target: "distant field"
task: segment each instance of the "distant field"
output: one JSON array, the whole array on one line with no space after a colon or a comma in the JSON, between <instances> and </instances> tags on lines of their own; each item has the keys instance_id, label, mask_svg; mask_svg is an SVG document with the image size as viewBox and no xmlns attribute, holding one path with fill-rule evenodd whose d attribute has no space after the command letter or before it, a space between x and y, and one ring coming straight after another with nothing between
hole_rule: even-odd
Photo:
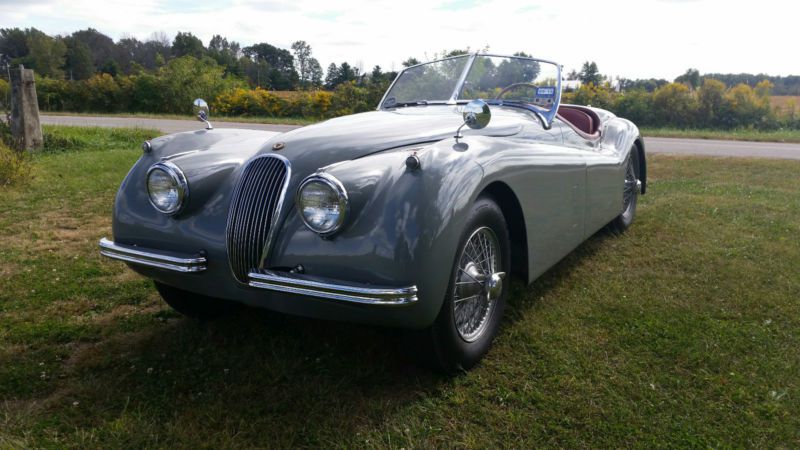
<instances>
[{"instance_id":1,"label":"distant field","mask_svg":"<svg viewBox=\"0 0 800 450\"><path fill-rule=\"evenodd\" d=\"M775 109L777 108L780 114L786 114L790 111L792 103L793 102L796 113L800 113L800 96L772 96L770 99L772 108Z\"/></svg>"}]
</instances>

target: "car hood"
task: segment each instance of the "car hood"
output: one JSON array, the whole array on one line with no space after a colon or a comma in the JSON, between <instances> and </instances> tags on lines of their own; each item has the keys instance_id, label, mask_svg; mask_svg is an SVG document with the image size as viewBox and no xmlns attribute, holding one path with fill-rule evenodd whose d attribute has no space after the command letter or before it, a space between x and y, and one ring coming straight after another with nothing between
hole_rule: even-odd
<instances>
[{"instance_id":1,"label":"car hood","mask_svg":"<svg viewBox=\"0 0 800 450\"><path fill-rule=\"evenodd\" d=\"M286 159L291 166L293 184L317 170L333 164L388 150L452 139L463 120L457 108L454 104L404 108L391 111L376 111L341 117L283 133L225 128L222 121L217 129L179 133L160 137L151 141L152 151L143 156L142 164L149 165L158 160L169 160L179 166L185 173L196 195L205 185L209 191L215 190L223 179L246 165L248 160L261 155L276 155ZM463 136L513 136L523 129L522 123L532 120L524 111L508 108L492 107L492 120L483 130L462 129Z\"/></svg>"},{"instance_id":2,"label":"car hood","mask_svg":"<svg viewBox=\"0 0 800 450\"><path fill-rule=\"evenodd\" d=\"M404 108L388 111L374 111L342 117L297 129L272 137L261 150L260 154L277 153L294 163L310 163L314 166L312 170L341 161L354 159L381 151L452 138L463 121L459 107L452 105ZM489 125L482 130L462 129L462 135L511 136L520 132L522 128L519 113L511 113L493 115Z\"/></svg>"}]
</instances>

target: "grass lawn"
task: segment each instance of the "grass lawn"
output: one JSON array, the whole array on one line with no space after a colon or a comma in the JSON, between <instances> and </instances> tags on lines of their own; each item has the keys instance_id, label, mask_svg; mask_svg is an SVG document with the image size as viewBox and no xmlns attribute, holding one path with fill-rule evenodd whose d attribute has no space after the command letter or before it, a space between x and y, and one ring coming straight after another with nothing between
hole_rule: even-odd
<instances>
[{"instance_id":1,"label":"grass lawn","mask_svg":"<svg viewBox=\"0 0 800 450\"><path fill-rule=\"evenodd\" d=\"M651 156L649 194L641 199L636 225L623 236L596 235L531 286L515 283L504 325L490 354L476 370L451 379L412 365L395 331L342 323L330 323L249 310L214 323L200 324L181 318L166 307L148 281L97 253L97 239L110 234L110 213L116 189L139 153L138 143L149 131L93 131L95 139L104 139L106 148L49 153L34 158L34 179L26 186L0 187L0 447L334 447L662 447L800 447L800 162ZM52 128L51 133L74 137L75 131Z\"/></svg>"},{"instance_id":2,"label":"grass lawn","mask_svg":"<svg viewBox=\"0 0 800 450\"><path fill-rule=\"evenodd\" d=\"M764 131L743 129L725 130L703 129L650 128L641 128L640 131L644 137L658 137L702 139L729 140L763 142L773 142L800 143L800 130L785 129L772 131Z\"/></svg>"}]
</instances>

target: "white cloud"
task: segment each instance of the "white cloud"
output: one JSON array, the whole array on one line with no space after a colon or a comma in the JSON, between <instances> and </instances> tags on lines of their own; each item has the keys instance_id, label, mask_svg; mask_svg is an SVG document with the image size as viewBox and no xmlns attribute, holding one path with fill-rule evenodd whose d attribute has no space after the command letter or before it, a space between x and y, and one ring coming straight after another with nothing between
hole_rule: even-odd
<instances>
[{"instance_id":1,"label":"white cloud","mask_svg":"<svg viewBox=\"0 0 800 450\"><path fill-rule=\"evenodd\" d=\"M411 55L424 60L445 49L490 46L492 51L502 53L522 51L563 63L568 71L587 60L596 60L602 72L616 76L673 78L692 66L703 72L763 72L773 74L800 73L800 63L785 47L797 41L795 19L799 13L793 3L768 0L744 7L720 0L624 0L602 3L584 0L566 2L479 0L330 1L314 0L221 0L216 2L151 0L124 1L118 0L0 0L0 27L37 27L49 33L66 33L90 26L117 39L125 34L145 39L154 31L165 31L170 37L178 31L191 31L207 43L213 34L220 34L246 45L264 41L287 49L293 40L306 39L323 66L348 61L368 69L379 63L384 69L399 68L402 61Z\"/></svg>"}]
</instances>

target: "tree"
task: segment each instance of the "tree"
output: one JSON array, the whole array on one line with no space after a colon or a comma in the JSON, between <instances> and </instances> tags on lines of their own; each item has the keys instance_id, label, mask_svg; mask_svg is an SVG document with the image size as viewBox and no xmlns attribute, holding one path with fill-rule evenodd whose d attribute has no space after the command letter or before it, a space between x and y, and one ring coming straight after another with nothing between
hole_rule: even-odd
<instances>
[{"instance_id":1,"label":"tree","mask_svg":"<svg viewBox=\"0 0 800 450\"><path fill-rule=\"evenodd\" d=\"M95 67L100 67L112 60L116 59L117 55L117 48L112 38L92 28L88 28L85 30L80 30L73 33L71 37L77 41L84 43L90 49L92 56L92 62Z\"/></svg>"},{"instance_id":2,"label":"tree","mask_svg":"<svg viewBox=\"0 0 800 450\"><path fill-rule=\"evenodd\" d=\"M119 65L115 59L109 59L97 70L101 73L111 75L112 77L116 76L120 73L120 69Z\"/></svg>"},{"instance_id":3,"label":"tree","mask_svg":"<svg viewBox=\"0 0 800 450\"><path fill-rule=\"evenodd\" d=\"M307 88L311 78L309 68L309 61L311 57L311 47L304 41L300 40L295 42L291 46L291 48L294 53L294 62L297 73L298 71L301 88Z\"/></svg>"},{"instance_id":4,"label":"tree","mask_svg":"<svg viewBox=\"0 0 800 450\"><path fill-rule=\"evenodd\" d=\"M220 65L226 67L226 73L238 74L241 72L238 62L241 52L239 43L234 41L229 41L220 35L214 35L209 43L208 50L208 55L216 61Z\"/></svg>"},{"instance_id":5,"label":"tree","mask_svg":"<svg viewBox=\"0 0 800 450\"><path fill-rule=\"evenodd\" d=\"M413 57L409 57L409 58L402 62L403 67L408 67L420 64L419 60Z\"/></svg>"},{"instance_id":6,"label":"tree","mask_svg":"<svg viewBox=\"0 0 800 450\"><path fill-rule=\"evenodd\" d=\"M331 89L335 88L337 81L339 77L339 69L335 63L331 63L328 67L327 72L325 79L325 86L327 89Z\"/></svg>"},{"instance_id":7,"label":"tree","mask_svg":"<svg viewBox=\"0 0 800 450\"><path fill-rule=\"evenodd\" d=\"M86 44L72 37L64 38L66 46L66 63L64 68L66 72L67 77L72 80L84 80L90 78L95 72L95 70L92 59L91 51Z\"/></svg>"},{"instance_id":8,"label":"tree","mask_svg":"<svg viewBox=\"0 0 800 450\"><path fill-rule=\"evenodd\" d=\"M205 55L205 49L201 40L195 36L190 32L178 32L172 43L172 53L175 57L188 56L192 56L198 59Z\"/></svg>"},{"instance_id":9,"label":"tree","mask_svg":"<svg viewBox=\"0 0 800 450\"><path fill-rule=\"evenodd\" d=\"M155 69L164 65L170 56L171 50L171 44L169 38L162 32L155 32L143 43L141 53L134 61L148 69Z\"/></svg>"},{"instance_id":10,"label":"tree","mask_svg":"<svg viewBox=\"0 0 800 450\"><path fill-rule=\"evenodd\" d=\"M343 62L339 67L339 71L337 81L337 85L347 81L351 81L355 80L358 76L358 70L354 68L347 62Z\"/></svg>"},{"instance_id":11,"label":"tree","mask_svg":"<svg viewBox=\"0 0 800 450\"><path fill-rule=\"evenodd\" d=\"M317 88L322 85L323 71L319 62L317 59L313 57L309 59L308 66L311 87Z\"/></svg>"},{"instance_id":12,"label":"tree","mask_svg":"<svg viewBox=\"0 0 800 450\"><path fill-rule=\"evenodd\" d=\"M117 42L116 47L117 62L125 73L131 73L136 68L141 68L141 63L137 60L141 57L143 49L143 43L134 37L124 37Z\"/></svg>"},{"instance_id":13,"label":"tree","mask_svg":"<svg viewBox=\"0 0 800 450\"><path fill-rule=\"evenodd\" d=\"M26 43L30 53L24 59L24 63L29 67L34 69L39 75L54 78L63 78L64 73L61 68L65 65L66 46L62 40L53 38L32 28Z\"/></svg>"},{"instance_id":14,"label":"tree","mask_svg":"<svg viewBox=\"0 0 800 450\"><path fill-rule=\"evenodd\" d=\"M286 90L294 88L300 78L294 68L294 58L290 52L284 49L278 48L267 43L260 43L252 46L246 47L243 50L244 55L253 63L255 63L256 75L259 79L256 84L261 86L262 82L271 89L282 90ZM261 72L266 69L266 74Z\"/></svg>"},{"instance_id":15,"label":"tree","mask_svg":"<svg viewBox=\"0 0 800 450\"><path fill-rule=\"evenodd\" d=\"M573 69L566 75L566 79L569 80L578 80L579 78L579 73L577 70Z\"/></svg>"},{"instance_id":16,"label":"tree","mask_svg":"<svg viewBox=\"0 0 800 450\"><path fill-rule=\"evenodd\" d=\"M596 86L601 85L604 80L604 78L600 73L597 65L594 61L590 62L586 61L583 65L578 77L582 84L592 84Z\"/></svg>"},{"instance_id":17,"label":"tree","mask_svg":"<svg viewBox=\"0 0 800 450\"><path fill-rule=\"evenodd\" d=\"M456 49L448 51L443 51L442 54L441 58L445 58L453 57L457 56L466 55L470 53L470 51L469 47L466 49ZM433 59L441 59L437 57Z\"/></svg>"},{"instance_id":18,"label":"tree","mask_svg":"<svg viewBox=\"0 0 800 450\"><path fill-rule=\"evenodd\" d=\"M377 66L374 66L370 75L370 81L373 83L380 83L383 79L383 75L384 75L380 66L376 65Z\"/></svg>"},{"instance_id":19,"label":"tree","mask_svg":"<svg viewBox=\"0 0 800 450\"><path fill-rule=\"evenodd\" d=\"M29 53L27 42L29 34L33 31L39 31L33 28L25 30L18 28L4 28L0 30L0 53L12 59L21 58L27 56Z\"/></svg>"},{"instance_id":20,"label":"tree","mask_svg":"<svg viewBox=\"0 0 800 450\"><path fill-rule=\"evenodd\" d=\"M700 85L701 78L698 70L690 68L682 75L676 78L674 82L678 83L682 83L686 85L692 89L692 90L697 89Z\"/></svg>"}]
</instances>

